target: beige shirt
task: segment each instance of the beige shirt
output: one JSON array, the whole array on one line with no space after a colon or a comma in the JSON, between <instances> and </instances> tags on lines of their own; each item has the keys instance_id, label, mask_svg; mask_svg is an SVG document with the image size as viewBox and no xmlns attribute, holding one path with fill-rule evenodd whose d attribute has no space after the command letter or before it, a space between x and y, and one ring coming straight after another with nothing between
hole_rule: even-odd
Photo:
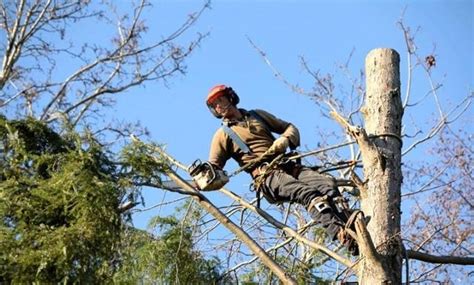
<instances>
[{"instance_id":1,"label":"beige shirt","mask_svg":"<svg viewBox=\"0 0 474 285\"><path fill-rule=\"evenodd\" d=\"M272 145L274 138L271 132L279 134L289 138L291 147L298 147L300 144L300 138L298 129L290 123L280 119L265 111L261 110L255 110L262 118L270 130L267 130L264 124L254 117L244 109L238 109L242 112L243 118L238 121L224 121L243 141L249 148L252 153L244 153L234 141L220 127L215 133L211 143L209 158L209 162L222 168L224 168L226 161L231 158L235 159L241 167L251 160L259 157Z\"/></svg>"}]
</instances>

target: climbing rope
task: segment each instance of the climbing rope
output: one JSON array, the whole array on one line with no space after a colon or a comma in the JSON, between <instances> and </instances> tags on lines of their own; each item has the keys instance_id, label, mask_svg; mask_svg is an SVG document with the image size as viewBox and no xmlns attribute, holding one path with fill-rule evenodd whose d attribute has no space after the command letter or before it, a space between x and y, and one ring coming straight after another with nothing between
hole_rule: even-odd
<instances>
[{"instance_id":1,"label":"climbing rope","mask_svg":"<svg viewBox=\"0 0 474 285\"><path fill-rule=\"evenodd\" d=\"M284 158L288 160L293 160L300 159L304 157L321 153L334 149L349 145L354 144L356 143L355 139L354 141L347 142L332 146L325 148L315 150L296 155L291 156ZM371 135L367 136L370 138L389 137L391 137L397 139L400 143L401 144L403 143L401 137L395 134L389 133L383 133L385 134Z\"/></svg>"}]
</instances>

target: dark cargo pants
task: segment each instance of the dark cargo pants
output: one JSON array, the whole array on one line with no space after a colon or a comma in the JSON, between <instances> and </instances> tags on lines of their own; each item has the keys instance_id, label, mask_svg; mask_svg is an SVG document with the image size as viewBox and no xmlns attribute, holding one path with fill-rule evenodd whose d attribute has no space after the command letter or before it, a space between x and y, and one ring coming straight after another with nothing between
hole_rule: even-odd
<instances>
[{"instance_id":1,"label":"dark cargo pants","mask_svg":"<svg viewBox=\"0 0 474 285\"><path fill-rule=\"evenodd\" d=\"M303 205L308 209L310 203L314 198L327 195L329 204L331 205L332 211L324 211L321 213L314 208L310 213L315 221L325 228L328 235L333 240L340 229L344 226L345 222L337 213L332 199L341 195L337 187L333 178L322 174L303 165L296 178L288 172L281 169L276 169L266 177L265 182L261 190L266 198L270 203L295 202Z\"/></svg>"}]
</instances>

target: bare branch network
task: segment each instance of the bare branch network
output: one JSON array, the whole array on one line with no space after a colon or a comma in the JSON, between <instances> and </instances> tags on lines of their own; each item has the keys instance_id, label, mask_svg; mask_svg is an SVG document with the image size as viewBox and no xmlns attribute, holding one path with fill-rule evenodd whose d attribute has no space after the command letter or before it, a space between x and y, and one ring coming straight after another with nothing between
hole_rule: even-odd
<instances>
[{"instance_id":1,"label":"bare branch network","mask_svg":"<svg viewBox=\"0 0 474 285\"><path fill-rule=\"evenodd\" d=\"M19 114L36 117L43 121L50 122L64 120L73 126L92 118L99 108L112 105L114 96L150 81L161 81L166 84L167 80L177 74L182 74L186 72L185 60L208 34L198 34L185 45L178 44L179 40L185 35L209 6L209 2L205 3L199 11L189 14L187 20L172 32L152 42L145 36L149 29L141 18L152 3L142 0L130 9L130 15L119 13L113 3L100 4L89 1L7 1L0 6L0 21L5 32L7 41L1 47L3 60L0 72L1 107L7 107L11 110L16 109ZM97 22L98 27L102 27L108 39L88 39L82 43L65 29L71 25L87 24L92 19ZM110 18L108 11L115 11L116 18ZM67 69L59 61L68 60Z\"/></svg>"}]
</instances>

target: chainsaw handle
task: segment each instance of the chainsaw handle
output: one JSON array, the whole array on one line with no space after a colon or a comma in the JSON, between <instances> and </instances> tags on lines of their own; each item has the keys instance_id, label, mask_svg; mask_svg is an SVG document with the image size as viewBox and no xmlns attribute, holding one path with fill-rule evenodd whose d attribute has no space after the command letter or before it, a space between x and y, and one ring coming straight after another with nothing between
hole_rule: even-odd
<instances>
[{"instance_id":1,"label":"chainsaw handle","mask_svg":"<svg viewBox=\"0 0 474 285\"><path fill-rule=\"evenodd\" d=\"M189 167L188 165L188 169L187 169L191 176L193 176L198 169L199 171L200 166L202 165L202 161L200 159L196 159Z\"/></svg>"}]
</instances>

